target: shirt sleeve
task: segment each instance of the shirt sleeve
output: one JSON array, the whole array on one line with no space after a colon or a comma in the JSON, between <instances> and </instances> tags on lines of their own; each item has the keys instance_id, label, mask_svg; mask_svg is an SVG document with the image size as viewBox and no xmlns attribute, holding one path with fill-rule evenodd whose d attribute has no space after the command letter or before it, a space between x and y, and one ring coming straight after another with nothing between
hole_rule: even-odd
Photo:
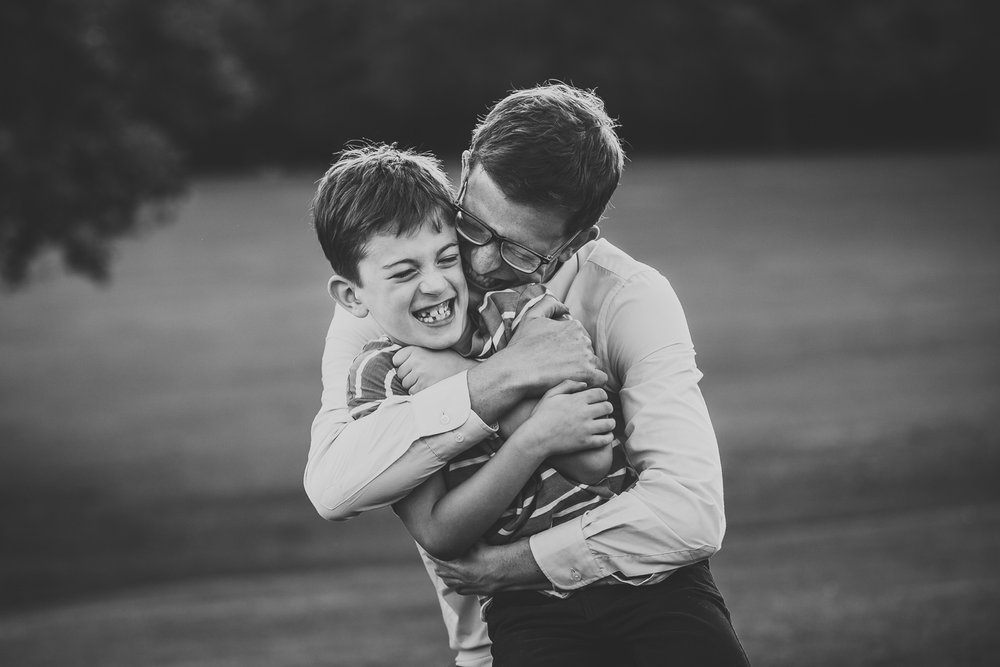
<instances>
[{"instance_id":1,"label":"shirt sleeve","mask_svg":"<svg viewBox=\"0 0 1000 667\"><path fill-rule=\"evenodd\" d=\"M606 299L596 327L604 334L594 340L606 348L598 352L621 382L620 396L627 458L639 474L634 486L586 515L530 537L530 548L543 573L557 588L571 590L611 575L634 584L711 556L720 548L725 529L721 465L716 438L698 383L702 376L695 363L695 354L682 308L667 280L652 270L638 274Z\"/></svg>"},{"instance_id":2,"label":"shirt sleeve","mask_svg":"<svg viewBox=\"0 0 1000 667\"><path fill-rule=\"evenodd\" d=\"M349 414L352 419L358 419L372 413L390 396L408 395L397 374L391 358L400 347L396 345L390 345L387 340L373 343L369 343L355 359L350 370L346 389L347 393Z\"/></svg>"},{"instance_id":3,"label":"shirt sleeve","mask_svg":"<svg viewBox=\"0 0 1000 667\"><path fill-rule=\"evenodd\" d=\"M477 297L478 304L475 308L475 314L473 324L454 348L464 356L471 358L486 358L507 345L516 329L529 309L551 293L540 283L529 283L524 285L489 292Z\"/></svg>"},{"instance_id":4,"label":"shirt sleeve","mask_svg":"<svg viewBox=\"0 0 1000 667\"><path fill-rule=\"evenodd\" d=\"M328 520L345 520L367 510L388 506L402 498L457 454L495 432L471 410L466 373L458 374L412 396L393 396L384 401L370 414L352 422L347 403L347 381L352 362L367 342L381 333L370 319L359 319L337 308L328 332L322 363L323 390L320 408L313 422L310 447L304 475L304 485L307 496L321 515Z\"/></svg>"}]
</instances>

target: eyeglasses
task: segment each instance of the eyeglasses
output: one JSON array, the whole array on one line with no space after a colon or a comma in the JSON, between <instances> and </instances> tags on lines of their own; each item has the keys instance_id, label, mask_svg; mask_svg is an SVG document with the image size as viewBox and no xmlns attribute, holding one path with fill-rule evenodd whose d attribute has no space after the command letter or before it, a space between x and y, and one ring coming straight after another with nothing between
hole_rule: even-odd
<instances>
[{"instance_id":1,"label":"eyeglasses","mask_svg":"<svg viewBox=\"0 0 1000 667\"><path fill-rule=\"evenodd\" d=\"M470 212L457 202L451 203L456 211L456 228L459 235L474 246L482 247L494 242L498 242L500 255L504 262L519 273L532 274L553 261L577 239L585 230L581 230L549 255L542 255L519 243L497 233L485 222ZM458 201L464 200L466 183L463 182Z\"/></svg>"}]
</instances>

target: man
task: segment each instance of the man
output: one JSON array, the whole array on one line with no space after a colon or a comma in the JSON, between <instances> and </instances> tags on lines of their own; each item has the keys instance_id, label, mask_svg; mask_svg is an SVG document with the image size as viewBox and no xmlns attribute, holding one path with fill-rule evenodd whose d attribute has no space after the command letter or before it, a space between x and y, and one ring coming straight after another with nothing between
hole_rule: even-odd
<instances>
[{"instance_id":1,"label":"man","mask_svg":"<svg viewBox=\"0 0 1000 667\"><path fill-rule=\"evenodd\" d=\"M667 280L598 237L597 225L620 179L624 158L612 121L597 96L561 83L514 92L496 105L476 129L463 161L458 223L467 280L483 290L539 281L568 306L572 320L538 318L523 323L507 348L479 364L408 347L393 360L410 396L391 399L361 420L349 421L344 399L347 369L364 342L378 334L372 324L337 311L331 324L323 363L324 401L315 421L304 486L321 516L337 521L399 500L458 453L492 433L498 420L567 378L606 387L616 410L617 434L639 479L632 488L584 516L510 545L476 548L460 561L426 561L460 665L489 665L489 644L474 597L457 594L491 594L490 624L504 624L504 644L492 646L496 665L589 664L597 655L614 656L617 664L747 664L724 603L708 571L707 559L719 549L725 528L718 446L698 384L700 377L683 311ZM532 589L553 588L574 593L562 599L540 596Z\"/></svg>"}]
</instances>

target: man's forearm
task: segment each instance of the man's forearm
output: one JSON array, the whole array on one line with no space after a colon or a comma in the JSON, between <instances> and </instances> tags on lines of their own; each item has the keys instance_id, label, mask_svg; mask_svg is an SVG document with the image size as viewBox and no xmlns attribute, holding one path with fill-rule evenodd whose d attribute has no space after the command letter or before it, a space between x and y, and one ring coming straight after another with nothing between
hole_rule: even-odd
<instances>
[{"instance_id":1,"label":"man's forearm","mask_svg":"<svg viewBox=\"0 0 1000 667\"><path fill-rule=\"evenodd\" d=\"M514 368L507 362L508 356L500 352L477 365L468 371L468 384L471 409L488 424L497 424L501 418L516 406L526 397L528 389L523 376L519 377Z\"/></svg>"},{"instance_id":2,"label":"man's forearm","mask_svg":"<svg viewBox=\"0 0 1000 667\"><path fill-rule=\"evenodd\" d=\"M368 510L386 506L403 497L441 465L427 447L416 445L412 435L401 435L413 429L394 428L406 420L406 406L397 405L360 420L348 422L325 443L314 441L305 472L304 485L307 495L320 515L327 520L346 520Z\"/></svg>"},{"instance_id":3,"label":"man's forearm","mask_svg":"<svg viewBox=\"0 0 1000 667\"><path fill-rule=\"evenodd\" d=\"M348 519L364 511L387 506L401 499L453 457L492 433L470 409L465 373L461 373L414 396L389 399L371 414L337 428L337 413L321 413L313 432L313 440L304 480L307 494L320 514L330 520Z\"/></svg>"},{"instance_id":4,"label":"man's forearm","mask_svg":"<svg viewBox=\"0 0 1000 667\"><path fill-rule=\"evenodd\" d=\"M495 592L506 590L528 590L548 588L551 584L539 566L534 557L527 539L523 539L516 542L498 547L496 552L493 556L497 580Z\"/></svg>"}]
</instances>

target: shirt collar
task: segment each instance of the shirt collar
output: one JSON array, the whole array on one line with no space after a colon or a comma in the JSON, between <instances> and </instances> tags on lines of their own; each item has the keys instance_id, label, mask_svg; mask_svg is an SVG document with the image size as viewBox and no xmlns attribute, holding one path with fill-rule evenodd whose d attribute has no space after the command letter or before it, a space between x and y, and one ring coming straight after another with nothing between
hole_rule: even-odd
<instances>
[{"instance_id":1,"label":"shirt collar","mask_svg":"<svg viewBox=\"0 0 1000 667\"><path fill-rule=\"evenodd\" d=\"M597 241L590 241L579 249L568 261L564 262L556 272L545 284L549 291L560 301L565 301L571 287L580 270L583 261L588 257Z\"/></svg>"}]
</instances>

